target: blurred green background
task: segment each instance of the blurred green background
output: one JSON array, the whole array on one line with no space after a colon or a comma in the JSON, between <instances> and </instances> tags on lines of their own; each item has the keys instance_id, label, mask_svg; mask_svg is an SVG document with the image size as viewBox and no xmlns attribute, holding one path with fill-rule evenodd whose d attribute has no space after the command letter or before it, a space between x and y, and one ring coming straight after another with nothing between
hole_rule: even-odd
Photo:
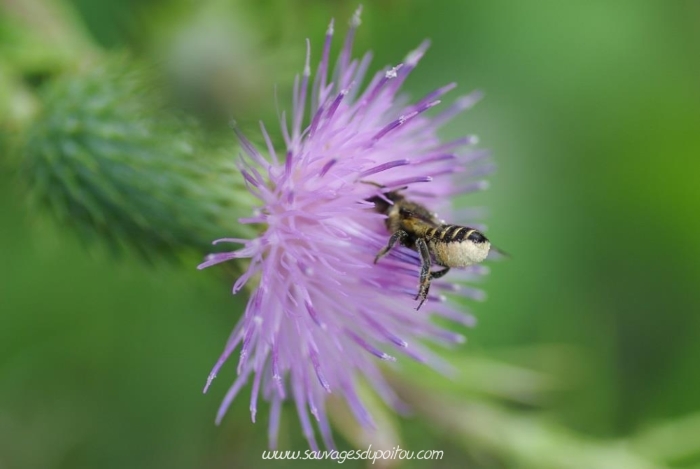
<instances>
[{"instance_id":1,"label":"blurred green background","mask_svg":"<svg viewBox=\"0 0 700 469\"><path fill-rule=\"evenodd\" d=\"M556 2L387 0L366 2L355 51L374 50L373 69L396 63L425 38L432 39L431 49L405 86L414 98L454 80L462 93L482 88L487 98L444 130L446 138L476 132L499 166L488 191L458 200L458 204L488 207L488 235L513 258L493 265L483 285L489 301L469 306L480 320L465 346L442 353L464 373L452 382L408 363L393 380L417 411L408 418L386 413L386 438L406 449L444 449L443 461L386 461L382 467L550 468L700 467L700 112L700 2L651 0ZM302 70L306 36L317 58L329 18L336 17L336 51L357 2L310 0L217 1L155 0L0 0L0 451L0 468L143 468L306 467L307 463L259 459L267 444L267 406L262 407L258 424L250 423L246 389L218 428L213 423L215 412L236 371L227 365L206 396L200 392L240 312L243 299L228 294L235 272L194 270L203 252L194 249L170 259L144 261L129 249L116 256L28 204L33 188L18 172L28 131L44 112L43 91L57 80L89 71L113 53L154 75L171 108L202 123L204 134L230 143L230 157L236 154L234 139L226 140L226 123L234 116L250 136L261 118L275 129L273 86L278 83L282 104L289 95L294 74ZM306 449L293 407L285 409L279 445L285 449ZM367 445L337 411L337 443L344 449ZM346 467L365 467L367 462L346 461Z\"/></svg>"}]
</instances>

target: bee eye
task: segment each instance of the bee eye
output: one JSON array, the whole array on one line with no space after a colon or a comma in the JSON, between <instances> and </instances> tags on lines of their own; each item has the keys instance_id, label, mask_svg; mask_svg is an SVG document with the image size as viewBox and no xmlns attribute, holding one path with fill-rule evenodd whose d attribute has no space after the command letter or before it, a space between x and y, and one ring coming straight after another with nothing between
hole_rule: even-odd
<instances>
[{"instance_id":1,"label":"bee eye","mask_svg":"<svg viewBox=\"0 0 700 469\"><path fill-rule=\"evenodd\" d=\"M485 242L488 241L486 237L478 231L472 231L474 232L470 233L467 239L475 243L476 244L480 244Z\"/></svg>"}]
</instances>

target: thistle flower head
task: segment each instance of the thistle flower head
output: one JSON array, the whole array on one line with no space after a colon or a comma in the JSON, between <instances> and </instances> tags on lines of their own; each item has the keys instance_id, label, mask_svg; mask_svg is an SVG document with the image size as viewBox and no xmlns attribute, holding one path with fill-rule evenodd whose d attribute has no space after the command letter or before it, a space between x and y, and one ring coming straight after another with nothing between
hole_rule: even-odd
<instances>
[{"instance_id":1,"label":"thistle flower head","mask_svg":"<svg viewBox=\"0 0 700 469\"><path fill-rule=\"evenodd\" d=\"M210 255L200 269L232 259L250 258L249 269L233 285L234 294L248 282L255 283L246 310L210 375L207 387L230 355L240 346L237 378L222 403L217 420L221 418L245 382L252 380L251 412L254 421L259 395L271 402L269 435L271 446L275 446L281 403L288 398L295 403L304 434L312 448L318 448L310 414L317 422L325 446L334 446L324 403L330 393L343 397L361 425L371 428L374 420L358 396L358 380L365 379L390 406L402 405L382 377L379 366L402 355L440 367L440 360L426 349L424 342L459 343L465 338L431 323L431 313L470 326L474 321L470 315L455 308L440 292L455 292L478 298L480 292L443 281L432 282L434 294L420 311L415 311L419 264L417 254L405 248L396 249L375 266L373 259L389 238L384 218L367 199L398 188L432 209L448 209L441 204L452 195L482 188L484 183L476 180L487 168L477 163L487 155L478 151L457 152L461 147L475 142L472 136L444 143L437 136L437 130L446 120L475 103L477 93L462 98L431 118L427 114L454 85L445 86L411 104L399 94L401 85L423 56L427 43L410 53L402 63L376 73L366 86L361 86L370 62L370 53L358 60L351 60L353 38L359 22L359 9L353 18L334 71L330 70L329 53L334 23L330 23L318 68L312 80L308 43L305 69L295 83L291 116L280 115L286 150L278 153L261 123L266 155L237 131L244 150L240 169L250 191L259 201L258 209L241 223L260 224L265 230L255 239L223 239L216 241L242 244L238 250ZM484 268L475 266L449 276L454 280L480 274Z\"/></svg>"},{"instance_id":2,"label":"thistle flower head","mask_svg":"<svg viewBox=\"0 0 700 469\"><path fill-rule=\"evenodd\" d=\"M96 69L58 78L43 90L43 109L28 130L24 140L22 174L31 187L34 200L48 206L61 223L72 227L88 241L101 240L117 252L126 246L149 260L164 256L175 257L185 248L203 249L222 229L239 230L230 213L238 209L241 215L251 197L237 180L236 168L220 157L222 153L205 146L204 134L196 124L163 111L163 97L152 91L154 81L145 73L125 65L124 61L111 59ZM212 166L219 170L219 178L213 182L209 171Z\"/></svg>"}]
</instances>

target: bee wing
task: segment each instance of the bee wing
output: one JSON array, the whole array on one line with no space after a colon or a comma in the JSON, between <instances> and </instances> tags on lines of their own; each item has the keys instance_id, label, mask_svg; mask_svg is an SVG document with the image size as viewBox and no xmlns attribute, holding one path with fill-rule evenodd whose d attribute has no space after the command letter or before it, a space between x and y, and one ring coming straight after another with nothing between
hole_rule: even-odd
<instances>
[{"instance_id":1,"label":"bee wing","mask_svg":"<svg viewBox=\"0 0 700 469\"><path fill-rule=\"evenodd\" d=\"M411 214L405 215L401 223L405 230L415 235L422 236L422 233L429 229L432 225L426 223L426 220L412 213Z\"/></svg>"}]
</instances>

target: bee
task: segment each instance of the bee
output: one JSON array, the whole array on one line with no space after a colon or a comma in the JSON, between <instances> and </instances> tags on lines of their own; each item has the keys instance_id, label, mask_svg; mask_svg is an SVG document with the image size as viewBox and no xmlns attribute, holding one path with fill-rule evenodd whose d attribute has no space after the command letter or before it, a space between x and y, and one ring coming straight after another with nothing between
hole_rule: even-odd
<instances>
[{"instance_id":1,"label":"bee","mask_svg":"<svg viewBox=\"0 0 700 469\"><path fill-rule=\"evenodd\" d=\"M449 272L451 268L466 267L483 261L489 253L491 246L489 240L478 230L465 226L446 224L437 218L437 215L422 205L406 199L399 191L395 190L372 197L366 200L373 203L376 211L387 216L385 224L391 234L387 245L376 256L374 260L375 264L398 243L419 253L421 262L420 279L418 293L415 299L420 301L417 310L423 305L429 293L431 280L440 278ZM436 271L431 270L433 263L444 268Z\"/></svg>"}]
</instances>

